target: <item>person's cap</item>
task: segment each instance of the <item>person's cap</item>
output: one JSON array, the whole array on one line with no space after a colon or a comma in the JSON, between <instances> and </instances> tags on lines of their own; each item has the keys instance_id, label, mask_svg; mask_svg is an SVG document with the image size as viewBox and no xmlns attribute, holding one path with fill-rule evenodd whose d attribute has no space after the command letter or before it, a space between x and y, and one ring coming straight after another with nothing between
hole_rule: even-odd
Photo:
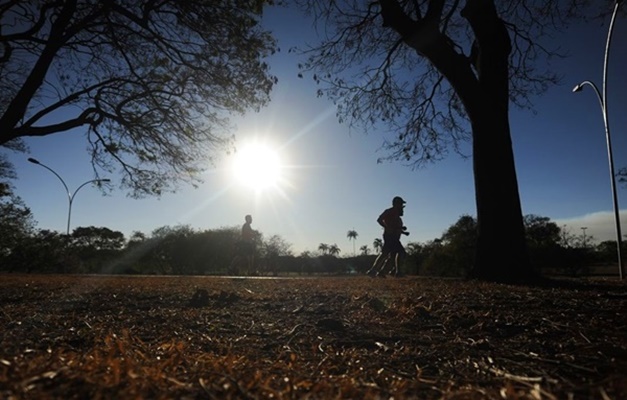
<instances>
[{"instance_id":1,"label":"person's cap","mask_svg":"<svg viewBox=\"0 0 627 400\"><path fill-rule=\"evenodd\" d=\"M400 204L405 204L406 202L405 200L398 196L397 196L393 198L393 205Z\"/></svg>"}]
</instances>

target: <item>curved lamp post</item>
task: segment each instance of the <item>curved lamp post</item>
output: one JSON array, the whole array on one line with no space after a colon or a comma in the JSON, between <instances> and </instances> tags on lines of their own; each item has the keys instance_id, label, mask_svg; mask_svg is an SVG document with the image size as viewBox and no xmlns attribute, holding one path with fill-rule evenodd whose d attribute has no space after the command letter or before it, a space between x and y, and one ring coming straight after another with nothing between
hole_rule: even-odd
<instances>
[{"instance_id":1,"label":"curved lamp post","mask_svg":"<svg viewBox=\"0 0 627 400\"><path fill-rule=\"evenodd\" d=\"M29 162L39 165L47 169L51 172L60 180L64 187L67 193L69 205L68 212L67 224L66 235L69 235L71 214L72 206L74 198L77 193L81 188L90 183L94 183L110 182L110 179L95 179L87 181L82 184L72 193L68 188L65 182L58 173L49 167L44 164L33 158L28 158Z\"/></svg>"},{"instance_id":2,"label":"curved lamp post","mask_svg":"<svg viewBox=\"0 0 627 400\"><path fill-rule=\"evenodd\" d=\"M611 185L616 232L617 252L618 260L619 276L622 281L623 277L622 249L621 229L616 187L613 156L611 142L610 129L608 121L607 96L607 72L610 47L615 19L621 0L616 0L613 13L611 19L607 38L604 58L603 79L603 94L592 81L586 80L577 85L573 88L573 92L580 92L585 85L592 87L600 103L605 129Z\"/></svg>"}]
</instances>

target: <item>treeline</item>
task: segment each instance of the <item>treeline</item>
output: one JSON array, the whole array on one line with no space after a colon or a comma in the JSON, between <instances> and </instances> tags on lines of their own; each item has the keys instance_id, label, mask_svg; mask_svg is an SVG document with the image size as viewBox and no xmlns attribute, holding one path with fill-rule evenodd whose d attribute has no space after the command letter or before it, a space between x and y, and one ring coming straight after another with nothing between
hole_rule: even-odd
<instances>
[{"instance_id":1,"label":"treeline","mask_svg":"<svg viewBox=\"0 0 627 400\"><path fill-rule=\"evenodd\" d=\"M530 214L524 217L524 222L529 256L532 268L544 275L558 274L572 276L589 275L600 267L611 265L617 266L617 247L615 241L606 241L596 244L594 236L574 235L567 230L561 228L547 217ZM464 276L469 272L474 262L477 233L477 221L473 216L462 215L457 222L447 229L441 237L427 243L409 243L407 247L409 258L404 268L406 273L421 275L449 276L453 277ZM503 254L502 268L507 269L510 261L507 254ZM623 245L622 252L624 253L627 247ZM494 252L500 251L495 247Z\"/></svg>"},{"instance_id":2,"label":"treeline","mask_svg":"<svg viewBox=\"0 0 627 400\"><path fill-rule=\"evenodd\" d=\"M104 227L78 227L69 235L47 230L35 230L29 235L24 235L9 245L6 240L0 254L0 271L7 272L34 273L126 274L209 275L237 274L241 272L232 267L240 234L240 227L229 227L210 230L195 230L186 225L174 227L167 226L156 229L148 236L140 232L135 232L127 240L123 233ZM292 254L291 245L278 235L265 238L261 234L257 239L255 269L254 273L262 275L297 274L343 274L357 271L352 260L346 260L328 254L314 255L306 252L297 257ZM364 259L358 256L356 260ZM369 262L361 260L362 264Z\"/></svg>"},{"instance_id":3,"label":"treeline","mask_svg":"<svg viewBox=\"0 0 627 400\"><path fill-rule=\"evenodd\" d=\"M136 231L128 239L120 232L104 227L78 227L69 235L47 230L35 230L10 243L4 239L0 255L0 270L4 272L35 273L131 274L211 275L240 274L232 265L239 238L239 227L229 227L211 230L195 230L188 226L164 227L154 230L149 236ZM583 238L569 235L547 218L530 215L525 218L530 257L534 268L545 274L559 273L573 276L587 274L594 265L613 264L616 259L615 242L605 242L592 246ZM405 246L409 255L400 269L406 275L462 277L469 271L473 263L476 238L476 220L470 216L463 216L440 237L427 243L410 242ZM322 251L317 253L304 252L297 256L292 253L290 244L277 234L266 239L262 235L258 237L255 274L264 275L360 274L365 272L372 264L376 256L367 254L341 258L334 254ZM508 260L505 254L502 266L508 269Z\"/></svg>"},{"instance_id":4,"label":"treeline","mask_svg":"<svg viewBox=\"0 0 627 400\"><path fill-rule=\"evenodd\" d=\"M13 192L9 183L0 182L0 272L43 273L167 274L180 275L235 274L240 272L232 266L240 230L238 226L207 230L197 230L184 226L158 228L149 235L136 231L127 239L123 233L104 227L78 227L69 236L55 231L36 229L31 212ZM615 241L607 241L596 244L594 237L584 235L576 236L561 228L547 217L527 215L524 219L530 259L533 268L544 274L560 273L573 276L591 273L593 266L616 265L617 254ZM321 243L317 252L304 252L297 256L292 253L290 244L277 234L267 238L260 234L257 238L256 273L268 275L293 274L345 274L364 273L372 264L377 254L370 256L368 246L362 246L362 256L339 257L339 246ZM463 277L469 272L474 262L477 225L475 217L463 215L438 238L425 243L409 242L406 246L408 256L401 268L402 273L412 275ZM373 240L375 250L381 251L382 243L380 237ZM506 269L510 261L504 253L501 266Z\"/></svg>"}]
</instances>

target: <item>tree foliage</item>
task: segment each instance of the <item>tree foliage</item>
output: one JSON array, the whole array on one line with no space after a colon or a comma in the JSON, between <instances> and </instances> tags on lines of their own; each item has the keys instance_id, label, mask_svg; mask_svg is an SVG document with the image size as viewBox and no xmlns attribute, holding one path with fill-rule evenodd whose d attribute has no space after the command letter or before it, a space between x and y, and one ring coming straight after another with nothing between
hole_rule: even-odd
<instances>
[{"instance_id":1,"label":"tree foliage","mask_svg":"<svg viewBox=\"0 0 627 400\"><path fill-rule=\"evenodd\" d=\"M540 63L554 56L561 56L557 47L547 47L542 41L567 25L573 16L588 11L587 1L573 1L528 0L521 2L466 1L432 1L385 0L372 2L330 1L323 4L309 0L298 0L299 5L316 17L325 34L319 44L300 50L309 58L300 66L304 72L312 72L315 80L320 84L319 95L329 97L338 103L339 119L368 132L386 132L384 146L389 152L383 159L405 161L417 168L440 159L452 150L463 152L463 142L471 138L468 115L458 91L468 88L457 88L445 71L438 69L445 60L431 60L436 37L442 40L451 62L463 68L470 67L472 75L478 78L478 38L467 18L471 9L493 5L497 14L502 17L512 40L512 50L509 54L510 100L519 107L532 107L532 98L560 80L559 75L546 64Z\"/></svg>"},{"instance_id":2,"label":"tree foliage","mask_svg":"<svg viewBox=\"0 0 627 400\"><path fill-rule=\"evenodd\" d=\"M527 239L531 247L548 247L558 245L560 242L562 234L561 230L557 224L551 221L549 217L544 217L532 214L529 214L524 217Z\"/></svg>"},{"instance_id":3,"label":"tree foliage","mask_svg":"<svg viewBox=\"0 0 627 400\"><path fill-rule=\"evenodd\" d=\"M46 136L80 128L85 134L95 173L120 171L121 186L130 189L133 196L156 194L175 189L180 182L195 184L200 181L199 174L216 151L230 148L232 139L228 132L228 114L261 108L269 99L269 92L276 81L263 59L275 50L275 39L258 25L264 4L272 1L257 0L227 1L223 0L163 1L141 0L137 1L117 0L102 2L93 0L29 1L1 0L0 8L0 146L18 147L21 138Z\"/></svg>"},{"instance_id":4,"label":"tree foliage","mask_svg":"<svg viewBox=\"0 0 627 400\"><path fill-rule=\"evenodd\" d=\"M353 255L355 255L355 242L358 235L357 231L353 229L352 229L347 232L347 237L348 239L353 241Z\"/></svg>"},{"instance_id":5,"label":"tree foliage","mask_svg":"<svg viewBox=\"0 0 627 400\"><path fill-rule=\"evenodd\" d=\"M123 233L118 231L113 231L106 227L97 227L91 226L89 227L78 227L74 229L71 235L72 242L75 246L97 250L121 250L125 244L125 239Z\"/></svg>"},{"instance_id":6,"label":"tree foliage","mask_svg":"<svg viewBox=\"0 0 627 400\"><path fill-rule=\"evenodd\" d=\"M0 260L10 255L13 249L19 242L33 233L34 229L35 223L32 213L19 196L15 195L10 181L16 177L15 171L12 166L7 160L5 155L0 154Z\"/></svg>"},{"instance_id":7,"label":"tree foliage","mask_svg":"<svg viewBox=\"0 0 627 400\"><path fill-rule=\"evenodd\" d=\"M373 241L373 247L376 253L380 253L382 251L383 247L383 242L381 238L375 238Z\"/></svg>"}]
</instances>

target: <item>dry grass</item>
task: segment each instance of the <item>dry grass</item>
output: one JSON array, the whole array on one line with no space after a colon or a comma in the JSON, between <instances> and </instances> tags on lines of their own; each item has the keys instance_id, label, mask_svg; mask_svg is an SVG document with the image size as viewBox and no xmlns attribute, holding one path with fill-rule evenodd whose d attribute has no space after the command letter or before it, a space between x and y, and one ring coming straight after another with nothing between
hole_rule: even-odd
<instances>
[{"instance_id":1,"label":"dry grass","mask_svg":"<svg viewBox=\"0 0 627 400\"><path fill-rule=\"evenodd\" d=\"M4 275L0 277L1 330L0 337L0 398L11 399L161 399L254 398L449 399L589 399L627 399L627 283L616 281L571 281L566 285L532 288L450 280L410 278L374 279L365 277L289 279L250 279L187 277L112 277Z\"/></svg>"}]
</instances>

